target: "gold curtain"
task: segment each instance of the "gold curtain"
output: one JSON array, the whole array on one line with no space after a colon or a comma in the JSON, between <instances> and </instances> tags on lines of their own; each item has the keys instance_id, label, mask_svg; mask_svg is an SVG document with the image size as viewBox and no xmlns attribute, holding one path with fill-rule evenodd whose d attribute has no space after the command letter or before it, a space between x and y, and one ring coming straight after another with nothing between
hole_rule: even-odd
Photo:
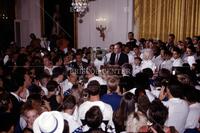
<instances>
[{"instance_id":1,"label":"gold curtain","mask_svg":"<svg viewBox=\"0 0 200 133\"><path fill-rule=\"evenodd\" d=\"M134 22L135 26L134 26L136 33L139 38L147 38L160 39L164 41L166 41L168 37L168 34L171 33L175 34L176 38L177 41L182 40L189 36L191 37L195 35L200 35L200 0L134 0Z\"/></svg>"}]
</instances>

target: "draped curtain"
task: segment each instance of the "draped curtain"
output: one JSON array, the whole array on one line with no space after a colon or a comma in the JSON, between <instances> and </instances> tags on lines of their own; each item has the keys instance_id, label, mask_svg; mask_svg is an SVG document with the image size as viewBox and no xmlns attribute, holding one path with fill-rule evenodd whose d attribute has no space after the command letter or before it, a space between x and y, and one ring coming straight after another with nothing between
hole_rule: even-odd
<instances>
[{"instance_id":1,"label":"draped curtain","mask_svg":"<svg viewBox=\"0 0 200 133\"><path fill-rule=\"evenodd\" d=\"M136 32L135 34L140 38L147 38L160 39L164 41L166 41L168 37L168 34L171 33L175 34L176 38L177 41L182 40L189 36L191 37L195 35L200 35L200 0L134 0L134 29Z\"/></svg>"}]
</instances>

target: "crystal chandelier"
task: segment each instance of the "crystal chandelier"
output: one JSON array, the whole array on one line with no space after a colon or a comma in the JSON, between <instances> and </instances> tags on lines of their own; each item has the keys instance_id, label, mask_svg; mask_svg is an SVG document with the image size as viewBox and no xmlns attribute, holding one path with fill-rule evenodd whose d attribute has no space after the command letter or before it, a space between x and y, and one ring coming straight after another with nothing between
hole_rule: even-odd
<instances>
[{"instance_id":1,"label":"crystal chandelier","mask_svg":"<svg viewBox=\"0 0 200 133\"><path fill-rule=\"evenodd\" d=\"M74 11L79 13L80 14L85 13L83 12L87 11L88 7L88 0L72 0L72 4Z\"/></svg>"}]
</instances>

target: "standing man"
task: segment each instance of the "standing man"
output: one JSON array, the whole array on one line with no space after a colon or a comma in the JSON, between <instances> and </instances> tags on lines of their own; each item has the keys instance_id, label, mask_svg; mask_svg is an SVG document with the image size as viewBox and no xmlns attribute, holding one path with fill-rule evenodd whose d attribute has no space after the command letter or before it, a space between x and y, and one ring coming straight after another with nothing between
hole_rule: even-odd
<instances>
[{"instance_id":1,"label":"standing man","mask_svg":"<svg viewBox=\"0 0 200 133\"><path fill-rule=\"evenodd\" d=\"M131 42L133 42L135 45L137 41L134 37L134 33L133 32L129 32L128 35L128 42L126 43Z\"/></svg>"},{"instance_id":2,"label":"standing man","mask_svg":"<svg viewBox=\"0 0 200 133\"><path fill-rule=\"evenodd\" d=\"M169 34L168 39L168 43L167 41L166 47L169 49L167 50L171 50L175 45L175 41L174 43L175 39L175 35L173 34Z\"/></svg>"},{"instance_id":3,"label":"standing man","mask_svg":"<svg viewBox=\"0 0 200 133\"><path fill-rule=\"evenodd\" d=\"M122 43L121 42L117 42L119 43L115 44L114 49L114 53L111 54L110 61L110 65L117 65L121 66L125 63L129 63L128 55L122 52Z\"/></svg>"}]
</instances>

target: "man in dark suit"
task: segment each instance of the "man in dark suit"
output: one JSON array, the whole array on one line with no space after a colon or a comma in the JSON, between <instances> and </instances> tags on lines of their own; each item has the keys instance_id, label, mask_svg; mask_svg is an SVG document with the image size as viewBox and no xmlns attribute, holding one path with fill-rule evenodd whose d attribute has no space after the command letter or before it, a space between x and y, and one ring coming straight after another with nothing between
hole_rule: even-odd
<instances>
[{"instance_id":1,"label":"man in dark suit","mask_svg":"<svg viewBox=\"0 0 200 133\"><path fill-rule=\"evenodd\" d=\"M128 63L129 62L127 54L123 53L122 50L122 43L120 42L116 44L115 43L114 49L114 53L111 54L110 61L110 65L117 65L121 66L125 63Z\"/></svg>"}]
</instances>

